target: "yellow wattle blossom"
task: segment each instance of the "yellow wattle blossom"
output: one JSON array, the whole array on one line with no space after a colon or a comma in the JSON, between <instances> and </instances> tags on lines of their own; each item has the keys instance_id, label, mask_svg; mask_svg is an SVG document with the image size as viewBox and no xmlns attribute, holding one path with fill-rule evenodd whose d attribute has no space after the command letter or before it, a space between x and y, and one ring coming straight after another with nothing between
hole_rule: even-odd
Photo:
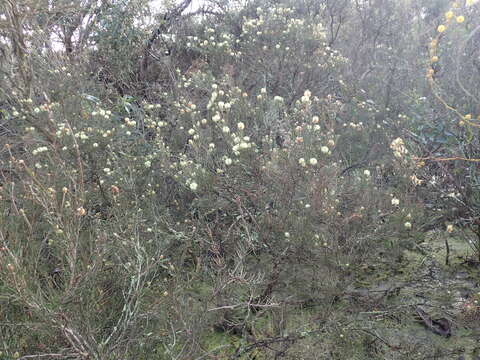
<instances>
[{"instance_id":1,"label":"yellow wattle blossom","mask_svg":"<svg viewBox=\"0 0 480 360\"><path fill-rule=\"evenodd\" d=\"M448 20L452 19L454 15L453 11L449 11L445 13L445 18Z\"/></svg>"},{"instance_id":2,"label":"yellow wattle blossom","mask_svg":"<svg viewBox=\"0 0 480 360\"><path fill-rule=\"evenodd\" d=\"M471 6L478 2L478 0L466 0L466 6Z\"/></svg>"},{"instance_id":3,"label":"yellow wattle blossom","mask_svg":"<svg viewBox=\"0 0 480 360\"><path fill-rule=\"evenodd\" d=\"M456 19L457 23L463 23L465 19L464 16L458 16Z\"/></svg>"},{"instance_id":4,"label":"yellow wattle blossom","mask_svg":"<svg viewBox=\"0 0 480 360\"><path fill-rule=\"evenodd\" d=\"M446 26L442 24L443 25L439 25L437 29L437 30L439 33L443 33L446 29Z\"/></svg>"},{"instance_id":5,"label":"yellow wattle blossom","mask_svg":"<svg viewBox=\"0 0 480 360\"><path fill-rule=\"evenodd\" d=\"M438 56L434 56L431 58L431 62L434 63L439 61L439 60Z\"/></svg>"},{"instance_id":6,"label":"yellow wattle blossom","mask_svg":"<svg viewBox=\"0 0 480 360\"><path fill-rule=\"evenodd\" d=\"M425 161L418 161L416 164L417 168L423 168L421 167L425 166Z\"/></svg>"}]
</instances>

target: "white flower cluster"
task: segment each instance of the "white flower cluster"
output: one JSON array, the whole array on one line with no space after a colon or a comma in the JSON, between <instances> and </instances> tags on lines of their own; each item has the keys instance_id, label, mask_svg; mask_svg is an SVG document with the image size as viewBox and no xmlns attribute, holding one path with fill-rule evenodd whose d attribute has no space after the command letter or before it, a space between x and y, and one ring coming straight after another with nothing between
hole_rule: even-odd
<instances>
[{"instance_id":1,"label":"white flower cluster","mask_svg":"<svg viewBox=\"0 0 480 360\"><path fill-rule=\"evenodd\" d=\"M60 138L64 135L70 135L71 133L69 127L64 123L59 123L57 126L58 130L56 131L56 135L59 139Z\"/></svg>"},{"instance_id":2,"label":"white flower cluster","mask_svg":"<svg viewBox=\"0 0 480 360\"><path fill-rule=\"evenodd\" d=\"M83 131L81 131L77 133L76 132L75 137L80 139L83 140L87 140L89 138L87 134Z\"/></svg>"},{"instance_id":3,"label":"white flower cluster","mask_svg":"<svg viewBox=\"0 0 480 360\"><path fill-rule=\"evenodd\" d=\"M112 114L113 113L109 110L99 109L98 111L94 111L90 114L93 116L101 116L105 118L105 119L109 119Z\"/></svg>"},{"instance_id":4,"label":"white flower cluster","mask_svg":"<svg viewBox=\"0 0 480 360\"><path fill-rule=\"evenodd\" d=\"M309 104L311 102L310 97L311 99L311 92L310 90L306 90L304 93L304 94L301 98L301 102L305 104Z\"/></svg>"},{"instance_id":5,"label":"white flower cluster","mask_svg":"<svg viewBox=\"0 0 480 360\"><path fill-rule=\"evenodd\" d=\"M313 25L313 35L319 40L325 40L327 36L327 32L324 27L321 23L317 23L319 24Z\"/></svg>"},{"instance_id":6,"label":"white flower cluster","mask_svg":"<svg viewBox=\"0 0 480 360\"><path fill-rule=\"evenodd\" d=\"M313 157L309 159L308 163L312 166L314 166L318 164L318 160L315 158ZM304 158L300 158L298 161L299 165L303 167L306 167L307 165L306 160Z\"/></svg>"},{"instance_id":7,"label":"white flower cluster","mask_svg":"<svg viewBox=\"0 0 480 360\"><path fill-rule=\"evenodd\" d=\"M147 110L151 110L161 108L161 104L144 104L144 106Z\"/></svg>"},{"instance_id":8,"label":"white flower cluster","mask_svg":"<svg viewBox=\"0 0 480 360\"><path fill-rule=\"evenodd\" d=\"M320 149L322 153L327 155L331 154L331 153L330 149L326 146L322 146L321 149Z\"/></svg>"},{"instance_id":9,"label":"white flower cluster","mask_svg":"<svg viewBox=\"0 0 480 360\"><path fill-rule=\"evenodd\" d=\"M33 150L32 153L34 155L48 151L48 147L44 146L40 147L39 147Z\"/></svg>"},{"instance_id":10,"label":"white flower cluster","mask_svg":"<svg viewBox=\"0 0 480 360\"><path fill-rule=\"evenodd\" d=\"M250 149L252 146L252 142L250 142L250 137L248 136L240 137L234 134L232 134L233 140L235 145L233 145L232 150L237 157L240 153L240 150Z\"/></svg>"},{"instance_id":11,"label":"white flower cluster","mask_svg":"<svg viewBox=\"0 0 480 360\"><path fill-rule=\"evenodd\" d=\"M406 148L404 144L403 139L399 138L395 138L390 145L390 147L393 151L396 158L401 159L407 154L408 154L408 150Z\"/></svg>"},{"instance_id":12,"label":"white flower cluster","mask_svg":"<svg viewBox=\"0 0 480 360\"><path fill-rule=\"evenodd\" d=\"M125 117L125 123L127 126L132 127L136 126L136 121L132 120L131 119L127 117L126 119Z\"/></svg>"}]
</instances>

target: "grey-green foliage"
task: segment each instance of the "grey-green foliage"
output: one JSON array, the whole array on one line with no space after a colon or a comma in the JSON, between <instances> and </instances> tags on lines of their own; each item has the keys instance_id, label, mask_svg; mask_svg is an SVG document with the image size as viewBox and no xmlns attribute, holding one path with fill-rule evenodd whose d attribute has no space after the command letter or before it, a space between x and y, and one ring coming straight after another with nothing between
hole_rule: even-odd
<instances>
[{"instance_id":1,"label":"grey-green foliage","mask_svg":"<svg viewBox=\"0 0 480 360\"><path fill-rule=\"evenodd\" d=\"M384 291L384 280L397 276L405 283L418 281L402 276L411 265L404 251L422 251L423 230L432 218L472 226L478 210L478 162L427 162L420 168L413 156L479 158L477 126L460 127L451 112L439 103L425 78L430 55L428 45L448 5L444 2L322 0L286 1L205 1L205 8L192 15L183 0L156 14L144 0L61 2L36 2L25 0L0 4L7 17L0 17L1 55L1 115L0 312L0 350L7 356L63 353L62 357L106 359L279 358L411 358L411 353L428 353L428 346L388 336L388 329L411 322L413 295L404 297L404 284L396 291ZM476 7L460 8L468 20L452 27L439 44L440 69L436 68L437 90L461 114L475 114L478 89ZM389 143L400 137L409 151L394 157ZM370 319L361 316L378 313L385 317ZM422 186L411 183L416 175ZM448 296L444 306L454 306ZM453 218L445 216L454 206Z\"/></svg>"}]
</instances>

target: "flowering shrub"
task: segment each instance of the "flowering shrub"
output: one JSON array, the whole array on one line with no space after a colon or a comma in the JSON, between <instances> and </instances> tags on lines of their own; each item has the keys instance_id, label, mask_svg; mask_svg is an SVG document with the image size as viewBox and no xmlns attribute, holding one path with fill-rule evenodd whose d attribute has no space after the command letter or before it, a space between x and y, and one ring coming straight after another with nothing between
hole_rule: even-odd
<instances>
[{"instance_id":1,"label":"flowering shrub","mask_svg":"<svg viewBox=\"0 0 480 360\"><path fill-rule=\"evenodd\" d=\"M426 77L433 93L432 108L442 114L435 123L426 124L416 129L416 145L418 154L417 159L419 174L423 179L433 200L428 200L430 207L441 213L440 220L441 226L451 227L453 223L465 230L468 241L477 257L480 257L479 248L480 230L478 226L478 216L480 203L477 189L478 185L479 142L476 134L480 125L475 110L477 88L475 84L478 67L477 61L472 59L477 50L474 40L476 36L471 30L478 12L477 1L466 1L464 5L453 1L443 14L442 21L429 45L429 62ZM454 69L455 76L450 76L450 69ZM466 95L470 100L464 100Z\"/></svg>"},{"instance_id":2,"label":"flowering shrub","mask_svg":"<svg viewBox=\"0 0 480 360\"><path fill-rule=\"evenodd\" d=\"M329 9L290 1L201 10L203 18L181 17L188 1L167 8L158 29L147 23L152 19L144 1L128 1L96 7L92 1L85 14L71 5L62 18L46 25L26 0L25 20L36 33L5 27L10 59L2 68L18 75L4 80L10 94L1 93L2 117L9 136L2 136L2 178L0 214L0 262L1 316L10 316L1 331L5 354L49 354L86 359L131 358L199 358L203 356L240 357L255 351L266 357L280 355L296 342L326 337L325 348L343 336L351 321L347 315L338 318L332 308L345 306L345 291L373 261L401 262L402 250L421 237L423 208L420 189L428 180L414 155L418 150L396 126L406 115L382 118L380 100L372 100L365 91L346 80L353 61L334 45L335 29L320 12ZM50 27L77 44L68 50L48 47L53 38L43 35ZM317 316L290 331L285 324L298 322L297 311L320 305ZM228 335L229 344L211 349L212 330ZM13 324L19 322L30 330L20 336ZM9 5L9 19L19 19L16 6ZM270 343L282 343L286 350L267 349ZM29 51L17 46L22 34ZM364 335L354 335L352 343L360 343ZM69 9L81 19L75 23ZM456 17L458 25L468 20Z\"/></svg>"}]
</instances>

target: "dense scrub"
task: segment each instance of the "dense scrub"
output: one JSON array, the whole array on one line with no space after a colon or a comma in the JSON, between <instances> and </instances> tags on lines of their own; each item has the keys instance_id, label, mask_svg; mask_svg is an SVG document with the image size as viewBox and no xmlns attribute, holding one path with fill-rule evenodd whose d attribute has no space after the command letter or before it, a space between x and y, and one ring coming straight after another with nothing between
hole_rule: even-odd
<instances>
[{"instance_id":1,"label":"dense scrub","mask_svg":"<svg viewBox=\"0 0 480 360\"><path fill-rule=\"evenodd\" d=\"M406 277L426 269L415 256L436 248L427 241L436 229L448 251L431 259L430 268L455 277L453 267L467 265L475 272L480 260L480 237L479 48L479 9L475 1L395 1L305 0L207 1L198 9L191 9L189 0L152 7L147 0L99 1L7 0L0 5L0 186L0 358L119 359L386 359L451 358L462 349L434 339L419 345L399 335L393 344L388 330L421 314L415 296L397 296L420 290ZM466 330L470 319L479 320L478 271L460 301L469 307L447 315L449 327ZM359 288L391 277L403 285L371 288L383 296L365 298ZM437 307L447 309L456 300L431 290ZM468 333L478 341L478 326ZM433 326L423 317L428 332Z\"/></svg>"}]
</instances>

